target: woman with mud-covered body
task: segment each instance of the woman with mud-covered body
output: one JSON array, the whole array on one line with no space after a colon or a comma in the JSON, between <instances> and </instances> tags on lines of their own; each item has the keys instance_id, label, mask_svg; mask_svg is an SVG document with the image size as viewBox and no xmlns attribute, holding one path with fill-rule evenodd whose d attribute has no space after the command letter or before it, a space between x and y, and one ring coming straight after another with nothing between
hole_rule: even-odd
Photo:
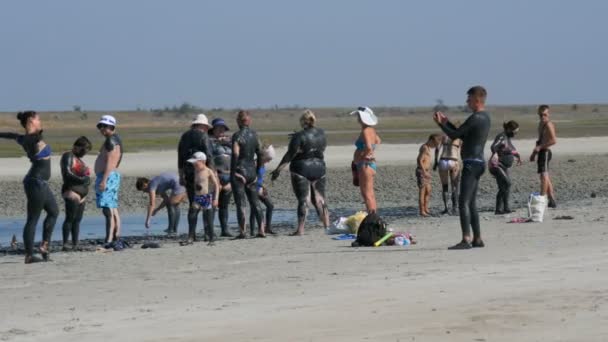
<instances>
[{"instance_id":1,"label":"woman with mud-covered body","mask_svg":"<svg viewBox=\"0 0 608 342\"><path fill-rule=\"evenodd\" d=\"M231 141L229 137L224 133L229 130L223 118L215 118L212 122L212 127L209 132L212 157L217 173L219 179L220 187L218 210L218 215L220 223L222 237L233 237L228 228L228 218L230 201L232 196L232 191L230 174L232 150Z\"/></svg>"},{"instance_id":2,"label":"woman with mud-covered body","mask_svg":"<svg viewBox=\"0 0 608 342\"><path fill-rule=\"evenodd\" d=\"M503 124L504 131L498 134L491 146L491 150L492 154L489 163L489 172L495 177L498 188L496 199L495 215L507 214L512 212L509 202L510 190L512 184L509 171L516 158L518 166L522 164L521 156L516 149L511 140L519 130L519 124L512 120Z\"/></svg>"},{"instance_id":3,"label":"woman with mud-covered body","mask_svg":"<svg viewBox=\"0 0 608 342\"><path fill-rule=\"evenodd\" d=\"M231 185L234 193L235 202L237 209L237 217L240 233L236 238L241 239L246 238L246 229L245 201L249 202L250 210L254 212L255 218L259 229L256 237L265 238L265 231L264 220L261 206L259 200L256 183L258 170L262 167L263 160L262 155L261 146L256 132L250 128L252 120L250 112L242 110L238 112L236 120L239 130L232 135L232 150L230 174Z\"/></svg>"},{"instance_id":4,"label":"woman with mud-covered body","mask_svg":"<svg viewBox=\"0 0 608 342\"><path fill-rule=\"evenodd\" d=\"M56 222L59 210L53 194L48 184L51 174L51 147L43 141L42 131L42 125L39 115L34 111L26 111L17 113L17 117L25 131L25 134L9 133L0 133L0 138L13 139L23 148L32 164L23 181L24 189L27 199L27 218L23 232L23 237L25 248L25 264L49 260L49 245L54 226ZM47 214L43 224L43 241L38 248L43 259L34 258L34 243L36 226L43 208Z\"/></svg>"},{"instance_id":5,"label":"woman with mud-covered body","mask_svg":"<svg viewBox=\"0 0 608 342\"><path fill-rule=\"evenodd\" d=\"M308 209L307 204L309 199L316 209L319 217L322 221L325 228L329 227L329 214L325 196L326 182L326 167L324 159L324 152L326 148L326 138L323 130L316 127L316 116L311 110L305 110L300 119L301 131L294 133L291 138L288 149L278 166L271 174L271 179L274 180L278 178L282 169L289 163L293 190L298 201L297 215L298 219L298 228L290 235L303 235L305 221Z\"/></svg>"},{"instance_id":6,"label":"woman with mud-covered body","mask_svg":"<svg viewBox=\"0 0 608 342\"><path fill-rule=\"evenodd\" d=\"M377 205L374 190L374 179L377 169L374 152L377 145L381 143L380 137L378 136L374 127L378 123L378 119L369 107L359 107L357 110L350 113L352 115L357 115L359 124L361 125L361 134L355 142L356 149L353 156L353 165L356 170L356 178L368 213L372 213L377 211Z\"/></svg>"},{"instance_id":7,"label":"woman with mud-covered body","mask_svg":"<svg viewBox=\"0 0 608 342\"><path fill-rule=\"evenodd\" d=\"M72 150L64 153L61 158L60 164L63 182L62 189L62 196L65 202L65 219L62 227L63 243L62 251L68 251L68 241L71 234L72 239L72 250L77 250L78 246L80 225L85 207L85 200L89 192L90 178L90 169L84 162L82 158L91 150L92 145L88 138L81 136L74 142Z\"/></svg>"}]
</instances>

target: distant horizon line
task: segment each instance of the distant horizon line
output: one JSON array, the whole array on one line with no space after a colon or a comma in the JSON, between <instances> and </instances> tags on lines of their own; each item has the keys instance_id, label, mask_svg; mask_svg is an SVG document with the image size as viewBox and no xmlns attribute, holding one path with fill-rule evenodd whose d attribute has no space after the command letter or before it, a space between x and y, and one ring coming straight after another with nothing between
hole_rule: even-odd
<instances>
[{"instance_id":1,"label":"distant horizon line","mask_svg":"<svg viewBox=\"0 0 608 342\"><path fill-rule=\"evenodd\" d=\"M75 107L81 107L80 112L116 112L120 113L131 112L151 112L169 108L178 107L184 104L188 104L203 111L227 111L250 110L265 110L269 111L286 110L323 109L340 109L351 108L355 109L361 105L347 106L305 106L296 104L292 105L281 106L277 105L273 106L249 106L239 107L217 106L200 106L187 102L154 108L137 107L132 109L88 109L78 105L74 105L72 109L53 110L29 108L23 108L18 110L0 109L0 114L17 113L21 111L32 110L42 113L65 113L78 112ZM569 102L564 103L540 103L506 104L488 104L487 107L521 107L538 106L542 104L546 104L550 106L571 106L575 105L592 106L603 106L608 105L608 102ZM371 108L400 108L405 109L432 108L441 104L437 103L434 105L366 105ZM448 104L444 103L441 105L451 108L456 108L465 106L465 104Z\"/></svg>"}]
</instances>

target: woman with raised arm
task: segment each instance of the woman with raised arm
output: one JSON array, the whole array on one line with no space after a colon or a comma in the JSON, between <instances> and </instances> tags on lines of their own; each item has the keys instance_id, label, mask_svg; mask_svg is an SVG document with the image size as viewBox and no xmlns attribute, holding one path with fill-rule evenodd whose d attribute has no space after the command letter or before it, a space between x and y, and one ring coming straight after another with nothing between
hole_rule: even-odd
<instances>
[{"instance_id":1,"label":"woman with raised arm","mask_svg":"<svg viewBox=\"0 0 608 342\"><path fill-rule=\"evenodd\" d=\"M17 117L25 131L24 135L13 133L0 133L0 138L11 139L15 140L24 150L31 163L31 166L23 181L27 202L27 218L23 232L23 237L25 248L25 263L27 264L44 260L49 261L49 245L52 233L58 214L58 206L48 184L51 174L51 147L44 142L42 135L42 125L39 115L34 111L18 112ZM43 240L39 248L42 259L34 257L34 241L37 222L43 209L48 213L43 224Z\"/></svg>"}]
</instances>

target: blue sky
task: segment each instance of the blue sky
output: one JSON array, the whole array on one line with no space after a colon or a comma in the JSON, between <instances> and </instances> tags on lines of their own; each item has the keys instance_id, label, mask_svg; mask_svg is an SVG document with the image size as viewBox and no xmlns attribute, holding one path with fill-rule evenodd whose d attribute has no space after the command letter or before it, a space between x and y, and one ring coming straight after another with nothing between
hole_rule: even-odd
<instances>
[{"instance_id":1,"label":"blue sky","mask_svg":"<svg viewBox=\"0 0 608 342\"><path fill-rule=\"evenodd\" d=\"M74 104L87 109L111 110L158 107L188 102L205 107L251 107L281 105L319 106L398 105L406 106L433 105L438 97L450 105L464 104L464 92L470 85L481 84L488 88L490 104L580 103L608 102L607 39L606 17L608 1L469 1L437 0L415 1L319 1L260 0L254 1L157 1L7 0L0 2L0 110L7 111L29 108L39 110L70 110Z\"/></svg>"}]
</instances>

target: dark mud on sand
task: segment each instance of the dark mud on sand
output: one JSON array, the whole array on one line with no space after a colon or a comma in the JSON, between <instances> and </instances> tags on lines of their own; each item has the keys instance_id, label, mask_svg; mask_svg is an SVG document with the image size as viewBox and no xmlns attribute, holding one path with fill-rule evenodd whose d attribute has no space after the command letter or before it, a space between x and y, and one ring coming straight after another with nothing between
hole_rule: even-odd
<instances>
[{"instance_id":1,"label":"dark mud on sand","mask_svg":"<svg viewBox=\"0 0 608 342\"><path fill-rule=\"evenodd\" d=\"M608 197L608 158L604 155L573 157L559 156L551 162L550 170L557 195L558 206L562 203L587 199L592 196L601 197ZM414 175L415 165L397 166L386 165L386 161L378 160L379 166L375 184L376 194L379 208L391 216L407 216L416 214L418 191ZM342 216L364 208L360 198L359 188L352 186L350 166L346 164L343 169L334 168L328 170L327 180L327 199L332 216ZM513 184L511 195L513 209L525 206L528 195L539 190L539 182L535 163L526 162L521 166L511 168ZM21 181L0 181L0 217L20 217L25 215L25 197ZM120 195L120 210L124 213L143 213L147 204L147 194L135 191L135 177L124 177ZM285 170L274 184L267 180L266 185L277 208L295 210L296 201L291 189L289 172ZM497 188L494 178L486 171L482 177L480 184L478 206L482 210L493 210ZM431 211L438 213L442 211L441 189L438 174L434 173ZM60 181L52 180L51 185L60 208L63 212L63 201L60 197ZM88 197L86 214L102 214L95 206L93 192ZM158 215L166 215L163 211Z\"/></svg>"}]
</instances>

